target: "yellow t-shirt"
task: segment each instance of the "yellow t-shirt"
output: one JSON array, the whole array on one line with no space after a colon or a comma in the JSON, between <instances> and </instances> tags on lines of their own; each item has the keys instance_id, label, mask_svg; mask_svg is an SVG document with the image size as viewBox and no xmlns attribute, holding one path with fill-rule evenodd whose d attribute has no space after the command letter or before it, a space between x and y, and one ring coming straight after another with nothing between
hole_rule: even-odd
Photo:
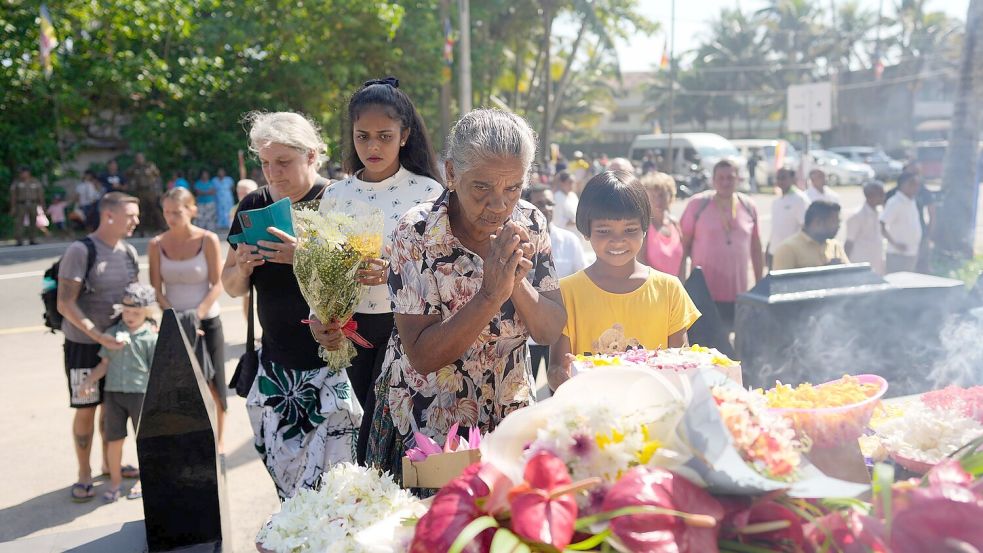
<instances>
[{"instance_id":1,"label":"yellow t-shirt","mask_svg":"<svg viewBox=\"0 0 983 553\"><path fill-rule=\"evenodd\" d=\"M677 277L653 270L644 284L634 291L623 294L612 293L599 288L583 270L560 280L560 289L567 315L567 322L562 333L570 339L572 354L624 352L629 346L653 349L668 347L668 337L691 326L701 315Z\"/></svg>"}]
</instances>

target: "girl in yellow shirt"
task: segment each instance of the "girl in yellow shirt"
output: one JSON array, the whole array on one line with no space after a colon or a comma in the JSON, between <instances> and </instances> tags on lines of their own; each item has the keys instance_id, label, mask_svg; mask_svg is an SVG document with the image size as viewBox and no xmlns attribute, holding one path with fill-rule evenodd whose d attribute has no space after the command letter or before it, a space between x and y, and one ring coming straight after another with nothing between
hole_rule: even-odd
<instances>
[{"instance_id":1,"label":"girl in yellow shirt","mask_svg":"<svg viewBox=\"0 0 983 553\"><path fill-rule=\"evenodd\" d=\"M629 348L655 349L687 346L687 329L701 316L677 277L650 268L635 259L643 246L650 215L650 205L645 190L632 174L624 171L608 171L595 176L587 184L582 194L576 216L577 229L590 241L597 258L592 266L560 280L561 297L567 314L567 321L560 339L550 350L549 384L552 390L570 378L573 354L622 352Z\"/></svg>"}]
</instances>

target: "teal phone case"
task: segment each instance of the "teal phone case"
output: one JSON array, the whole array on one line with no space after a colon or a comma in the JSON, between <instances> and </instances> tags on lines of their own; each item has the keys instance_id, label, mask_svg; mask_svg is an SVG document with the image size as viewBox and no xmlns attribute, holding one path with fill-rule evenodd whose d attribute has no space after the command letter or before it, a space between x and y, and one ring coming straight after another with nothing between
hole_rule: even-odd
<instances>
[{"instance_id":1,"label":"teal phone case","mask_svg":"<svg viewBox=\"0 0 983 553\"><path fill-rule=\"evenodd\" d=\"M245 243L251 245L257 245L260 240L275 242L282 241L267 231L267 227L274 227L291 236L295 236L292 221L290 198L284 198L263 208L241 211L237 215L243 232L229 237L229 241L234 244Z\"/></svg>"}]
</instances>

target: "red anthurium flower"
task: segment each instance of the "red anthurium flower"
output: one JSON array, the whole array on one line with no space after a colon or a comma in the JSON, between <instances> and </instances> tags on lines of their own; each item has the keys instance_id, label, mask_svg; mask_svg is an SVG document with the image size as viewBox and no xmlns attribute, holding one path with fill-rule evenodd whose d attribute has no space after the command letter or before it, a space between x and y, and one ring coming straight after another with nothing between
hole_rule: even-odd
<instances>
[{"instance_id":1,"label":"red anthurium flower","mask_svg":"<svg viewBox=\"0 0 983 553\"><path fill-rule=\"evenodd\" d=\"M805 541L801 518L791 510L781 504L766 498L750 502L734 500L729 498L721 501L727 513L722 528L723 534L729 538L742 542L764 545L773 545L801 549L804 545Z\"/></svg>"},{"instance_id":2,"label":"red anthurium flower","mask_svg":"<svg viewBox=\"0 0 983 553\"><path fill-rule=\"evenodd\" d=\"M860 513L856 511L850 511L842 514L838 512L830 513L805 525L805 536L809 551L841 551L845 553L886 553L893 550L888 548L884 525L880 520ZM829 543L831 535L833 543Z\"/></svg>"},{"instance_id":3,"label":"red anthurium flower","mask_svg":"<svg viewBox=\"0 0 983 553\"><path fill-rule=\"evenodd\" d=\"M964 469L958 460L953 459L949 459L934 466L926 475L930 487L943 484L967 487L971 486L975 479Z\"/></svg>"},{"instance_id":4,"label":"red anthurium flower","mask_svg":"<svg viewBox=\"0 0 983 553\"><path fill-rule=\"evenodd\" d=\"M922 498L917 496L911 498L911 504L905 509L897 513L892 521L891 532L891 541L892 551L899 553L962 551L983 550L983 504L974 497L966 501L951 499L958 494L953 493L943 496Z\"/></svg>"},{"instance_id":5,"label":"red anthurium flower","mask_svg":"<svg viewBox=\"0 0 983 553\"><path fill-rule=\"evenodd\" d=\"M486 514L478 505L478 500L489 495L489 488L478 475L483 465L475 464L469 467L457 478L446 485L437 493L429 510L417 523L409 553L431 553L447 551L464 528L474 520ZM483 532L464 549L465 553L480 553L489 551L494 532L491 528Z\"/></svg>"},{"instance_id":6,"label":"red anthurium flower","mask_svg":"<svg viewBox=\"0 0 983 553\"><path fill-rule=\"evenodd\" d=\"M570 544L574 533L574 526L578 513L576 501L571 493L562 493L571 483L569 472L563 461L550 452L541 451L533 456L526 464L524 475L525 481L509 494L511 509L511 530L520 537L532 541L551 545L560 551Z\"/></svg>"},{"instance_id":7,"label":"red anthurium flower","mask_svg":"<svg viewBox=\"0 0 983 553\"><path fill-rule=\"evenodd\" d=\"M650 506L679 512L684 514L634 514L617 517L611 520L610 529L628 550L637 553L717 553L718 523L724 518L724 510L720 503L703 490L686 479L663 469L642 467L636 467L625 474L609 491L602 505L603 511L609 512L627 507Z\"/></svg>"}]
</instances>

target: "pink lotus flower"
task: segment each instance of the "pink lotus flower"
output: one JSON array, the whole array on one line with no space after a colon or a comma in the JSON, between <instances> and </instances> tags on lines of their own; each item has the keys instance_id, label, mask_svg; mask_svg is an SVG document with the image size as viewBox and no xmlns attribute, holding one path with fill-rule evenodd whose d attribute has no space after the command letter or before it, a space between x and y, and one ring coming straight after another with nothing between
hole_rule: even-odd
<instances>
[{"instance_id":1,"label":"pink lotus flower","mask_svg":"<svg viewBox=\"0 0 983 553\"><path fill-rule=\"evenodd\" d=\"M610 529L628 550L637 553L713 553L718 551L717 542L718 526L724 515L724 510L720 503L705 491L684 478L663 469L642 467L636 467L625 474L609 491L602 506L603 511L610 512L629 507L653 507L670 512L630 514L613 518L610 523Z\"/></svg>"},{"instance_id":2,"label":"pink lotus flower","mask_svg":"<svg viewBox=\"0 0 983 553\"><path fill-rule=\"evenodd\" d=\"M570 487L572 481L567 468L563 461L549 452L541 451L534 455L526 464L523 482L509 493L512 519L511 528L515 534L530 541L548 544L560 550L570 544L574 533L574 525L577 518L578 508Z\"/></svg>"}]
</instances>

